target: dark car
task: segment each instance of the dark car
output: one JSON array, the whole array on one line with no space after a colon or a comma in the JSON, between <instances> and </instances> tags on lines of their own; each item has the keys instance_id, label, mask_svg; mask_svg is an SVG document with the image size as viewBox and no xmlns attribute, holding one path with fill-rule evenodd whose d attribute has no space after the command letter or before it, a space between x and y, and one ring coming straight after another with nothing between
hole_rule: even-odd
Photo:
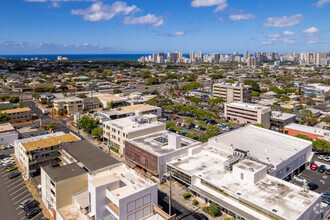
<instances>
[{"instance_id":1,"label":"dark car","mask_svg":"<svg viewBox=\"0 0 330 220\"><path fill-rule=\"evenodd\" d=\"M208 220L208 217L201 213L193 213L193 217L196 219L201 220Z\"/></svg>"},{"instance_id":2,"label":"dark car","mask_svg":"<svg viewBox=\"0 0 330 220\"><path fill-rule=\"evenodd\" d=\"M32 218L41 212L40 206L39 208L38 206L36 207L35 208L28 211L25 216L30 219Z\"/></svg>"},{"instance_id":3,"label":"dark car","mask_svg":"<svg viewBox=\"0 0 330 220\"><path fill-rule=\"evenodd\" d=\"M326 171L326 166L325 165L321 165L318 169L318 172L323 173Z\"/></svg>"},{"instance_id":4,"label":"dark car","mask_svg":"<svg viewBox=\"0 0 330 220\"><path fill-rule=\"evenodd\" d=\"M330 175L330 169L327 169L326 174L329 175Z\"/></svg>"},{"instance_id":5,"label":"dark car","mask_svg":"<svg viewBox=\"0 0 330 220\"><path fill-rule=\"evenodd\" d=\"M191 123L188 125L188 129L190 129L195 128L195 124Z\"/></svg>"},{"instance_id":6,"label":"dark car","mask_svg":"<svg viewBox=\"0 0 330 220\"><path fill-rule=\"evenodd\" d=\"M309 190L316 190L318 188L318 184L314 183L310 182L312 183L308 183Z\"/></svg>"},{"instance_id":7,"label":"dark car","mask_svg":"<svg viewBox=\"0 0 330 220\"><path fill-rule=\"evenodd\" d=\"M25 205L24 208L25 211L28 212L36 207L40 206L39 205L39 203L35 200L34 200L30 202Z\"/></svg>"},{"instance_id":8,"label":"dark car","mask_svg":"<svg viewBox=\"0 0 330 220\"><path fill-rule=\"evenodd\" d=\"M19 172L16 172L9 174L8 178L11 179L13 179L19 176L21 174Z\"/></svg>"},{"instance_id":9,"label":"dark car","mask_svg":"<svg viewBox=\"0 0 330 220\"><path fill-rule=\"evenodd\" d=\"M204 131L208 130L204 127L200 127L199 130Z\"/></svg>"}]
</instances>

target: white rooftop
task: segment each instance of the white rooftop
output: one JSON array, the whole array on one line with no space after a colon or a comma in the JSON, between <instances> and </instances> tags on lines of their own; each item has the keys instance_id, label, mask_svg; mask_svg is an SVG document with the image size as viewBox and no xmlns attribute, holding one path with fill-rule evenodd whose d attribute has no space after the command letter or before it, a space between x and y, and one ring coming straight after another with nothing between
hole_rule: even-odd
<instances>
[{"instance_id":1,"label":"white rooftop","mask_svg":"<svg viewBox=\"0 0 330 220\"><path fill-rule=\"evenodd\" d=\"M95 187L103 186L104 185L108 185L107 189L116 197L119 199L124 198L155 185L157 184L148 179L143 177L138 173L124 164L120 163L122 164L117 164L104 168L97 170L93 172L89 173L89 184L91 184ZM121 184L110 184L118 182Z\"/></svg>"},{"instance_id":2,"label":"white rooftop","mask_svg":"<svg viewBox=\"0 0 330 220\"><path fill-rule=\"evenodd\" d=\"M106 127L107 125L126 132L134 132L136 131L154 127L163 126L165 130L165 124L161 122L155 121L149 121L151 120L144 118L146 117L131 116L130 117L126 117L124 118L107 121L103 123Z\"/></svg>"},{"instance_id":3,"label":"white rooftop","mask_svg":"<svg viewBox=\"0 0 330 220\"><path fill-rule=\"evenodd\" d=\"M323 129L315 127L308 126L304 125L296 124L297 123L292 123L290 124L285 126L285 128L296 130L300 131L314 134L319 135L327 136L330 135L330 131L328 130Z\"/></svg>"},{"instance_id":4,"label":"white rooftop","mask_svg":"<svg viewBox=\"0 0 330 220\"><path fill-rule=\"evenodd\" d=\"M271 109L272 108L256 104L241 102L233 102L225 104L227 105L234 106L253 109L268 110L270 111Z\"/></svg>"},{"instance_id":5,"label":"white rooftop","mask_svg":"<svg viewBox=\"0 0 330 220\"><path fill-rule=\"evenodd\" d=\"M72 102L83 101L83 99L73 96L72 97L58 98L57 98L52 101L57 102Z\"/></svg>"},{"instance_id":6,"label":"white rooftop","mask_svg":"<svg viewBox=\"0 0 330 220\"><path fill-rule=\"evenodd\" d=\"M212 138L208 142L210 146L218 147L223 150L231 154L236 147L241 150L248 151L252 157L256 157L260 160L268 164L270 163L276 166L280 164L296 154L301 151L311 146L312 143L309 141L301 139L294 137L270 130L258 127L253 125L243 127L234 130Z\"/></svg>"},{"instance_id":7,"label":"white rooftop","mask_svg":"<svg viewBox=\"0 0 330 220\"><path fill-rule=\"evenodd\" d=\"M0 124L0 132L4 132L16 130L15 129L10 123L2 123L4 124Z\"/></svg>"},{"instance_id":8,"label":"white rooftop","mask_svg":"<svg viewBox=\"0 0 330 220\"><path fill-rule=\"evenodd\" d=\"M16 140L14 141L15 145L16 143L20 143L24 144L22 143L32 142L36 141L50 138L60 136L65 135L65 133L61 131L59 132L43 135L38 136L22 139Z\"/></svg>"},{"instance_id":9,"label":"white rooftop","mask_svg":"<svg viewBox=\"0 0 330 220\"><path fill-rule=\"evenodd\" d=\"M286 120L291 118L296 117L296 115L288 113L286 113L278 111L272 111L271 116L271 118L282 120Z\"/></svg>"}]
</instances>

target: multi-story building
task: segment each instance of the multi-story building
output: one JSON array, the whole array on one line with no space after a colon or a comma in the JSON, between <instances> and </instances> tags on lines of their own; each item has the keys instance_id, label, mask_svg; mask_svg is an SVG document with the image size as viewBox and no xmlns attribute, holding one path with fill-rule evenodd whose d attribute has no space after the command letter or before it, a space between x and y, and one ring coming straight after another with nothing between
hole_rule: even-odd
<instances>
[{"instance_id":1,"label":"multi-story building","mask_svg":"<svg viewBox=\"0 0 330 220\"><path fill-rule=\"evenodd\" d=\"M76 97L68 97L64 98L53 99L54 106L54 110L57 112L63 111L63 113L70 114L79 113L83 113L84 107L83 108L84 102L83 104L83 99Z\"/></svg>"},{"instance_id":2,"label":"multi-story building","mask_svg":"<svg viewBox=\"0 0 330 220\"><path fill-rule=\"evenodd\" d=\"M254 57L249 57L247 60L247 66L252 67L256 67L257 63L257 59Z\"/></svg>"},{"instance_id":3,"label":"multi-story building","mask_svg":"<svg viewBox=\"0 0 330 220\"><path fill-rule=\"evenodd\" d=\"M261 124L266 128L270 128L270 122L271 108L269 107L253 104L241 102L234 102L230 103L225 103L224 114L224 116L228 119L232 119L237 121L242 124Z\"/></svg>"},{"instance_id":4,"label":"multi-story building","mask_svg":"<svg viewBox=\"0 0 330 220\"><path fill-rule=\"evenodd\" d=\"M119 154L123 156L125 144L126 140L145 135L156 132L165 130L165 124L157 121L157 117L154 115L145 115L141 117L134 116L113 120L107 121L103 123L103 134L104 138L108 141L109 145L119 150Z\"/></svg>"},{"instance_id":5,"label":"multi-story building","mask_svg":"<svg viewBox=\"0 0 330 220\"><path fill-rule=\"evenodd\" d=\"M14 127L9 123L2 123L4 124L0 124L0 145L9 144L14 143L15 140L18 140L18 132L16 132Z\"/></svg>"},{"instance_id":6,"label":"multi-story building","mask_svg":"<svg viewBox=\"0 0 330 220\"><path fill-rule=\"evenodd\" d=\"M28 121L32 119L32 113L30 108L26 107L22 108L9 109L0 111L0 113L6 113L9 118L11 123L13 122L17 122Z\"/></svg>"},{"instance_id":7,"label":"multi-story building","mask_svg":"<svg viewBox=\"0 0 330 220\"><path fill-rule=\"evenodd\" d=\"M294 136L299 134L307 136L313 139L314 140L318 139L322 139L326 140L330 142L330 131L328 130L314 127L303 125L292 123L290 124L285 126L284 129L284 133L290 135L290 136Z\"/></svg>"},{"instance_id":8,"label":"multi-story building","mask_svg":"<svg viewBox=\"0 0 330 220\"><path fill-rule=\"evenodd\" d=\"M165 130L158 132L142 136L125 141L125 151L124 153L125 159L146 170L159 178L163 177L163 176L166 171L166 163L170 161L173 158L188 152L188 149L201 143L192 139Z\"/></svg>"},{"instance_id":9,"label":"multi-story building","mask_svg":"<svg viewBox=\"0 0 330 220\"><path fill-rule=\"evenodd\" d=\"M285 113L278 111L273 111L271 112L270 125L270 129L278 131L282 133L283 133L283 127L289 124L297 122L296 121L296 116L295 114Z\"/></svg>"},{"instance_id":10,"label":"multi-story building","mask_svg":"<svg viewBox=\"0 0 330 220\"><path fill-rule=\"evenodd\" d=\"M123 98L113 94L104 94L98 93L100 94L93 94L93 97L97 97L100 101L102 106L104 107L102 108L107 108L108 106L108 102L109 104L111 103L116 104L121 103L125 103L123 102L127 101L127 98Z\"/></svg>"},{"instance_id":11,"label":"multi-story building","mask_svg":"<svg viewBox=\"0 0 330 220\"><path fill-rule=\"evenodd\" d=\"M88 187L90 216L94 219L116 219L143 220L153 215L153 205L157 205L158 197L158 191L157 184L146 178L142 178L140 174L123 164L117 164L89 173L88 178Z\"/></svg>"},{"instance_id":12,"label":"multi-story building","mask_svg":"<svg viewBox=\"0 0 330 220\"><path fill-rule=\"evenodd\" d=\"M252 94L252 86L248 85L244 85L244 83L226 83L222 82L220 83L215 83L213 86L213 97L216 98L222 98L226 100L226 102L242 101L243 102L251 102Z\"/></svg>"},{"instance_id":13,"label":"multi-story building","mask_svg":"<svg viewBox=\"0 0 330 220\"><path fill-rule=\"evenodd\" d=\"M189 149L187 154L178 157L167 164L168 171L175 179L187 184L197 199L206 203L217 203L223 212L231 215L236 219L249 219L253 220L262 219L297 219L301 220L310 219L321 220L321 195L308 190L307 186L303 188L292 184L282 179L305 168L306 159L312 149L310 142L287 136L280 133L254 126L247 126L210 139L208 144L196 146Z\"/></svg>"},{"instance_id":14,"label":"multi-story building","mask_svg":"<svg viewBox=\"0 0 330 220\"><path fill-rule=\"evenodd\" d=\"M14 142L15 148L15 155L17 159L21 164L27 176L31 173L39 171L41 166L46 165L58 165L58 158L59 154L58 150L60 143L79 141L81 139L72 133L66 134L63 132L58 132L51 134L45 135L23 139L17 140Z\"/></svg>"},{"instance_id":15,"label":"multi-story building","mask_svg":"<svg viewBox=\"0 0 330 220\"><path fill-rule=\"evenodd\" d=\"M100 108L102 106L100 100L96 97L86 97L85 99L84 97L83 104L83 109L84 111L95 110L98 108Z\"/></svg>"}]
</instances>

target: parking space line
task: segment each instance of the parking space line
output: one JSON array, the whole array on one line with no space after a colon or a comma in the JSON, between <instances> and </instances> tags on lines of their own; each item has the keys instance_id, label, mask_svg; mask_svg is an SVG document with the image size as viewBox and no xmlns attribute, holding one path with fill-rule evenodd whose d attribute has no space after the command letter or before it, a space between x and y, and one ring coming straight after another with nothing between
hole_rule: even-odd
<instances>
[{"instance_id":1,"label":"parking space line","mask_svg":"<svg viewBox=\"0 0 330 220\"><path fill-rule=\"evenodd\" d=\"M2 174L7 173L7 171L5 170L0 173Z\"/></svg>"},{"instance_id":2,"label":"parking space line","mask_svg":"<svg viewBox=\"0 0 330 220\"><path fill-rule=\"evenodd\" d=\"M18 180L14 182L7 186L6 187L8 188L16 183L19 183L17 182L21 181L21 179L18 179Z\"/></svg>"},{"instance_id":3,"label":"parking space line","mask_svg":"<svg viewBox=\"0 0 330 220\"><path fill-rule=\"evenodd\" d=\"M36 216L32 218L32 220L39 216L42 212L39 212Z\"/></svg>"},{"instance_id":4,"label":"parking space line","mask_svg":"<svg viewBox=\"0 0 330 220\"><path fill-rule=\"evenodd\" d=\"M24 212L24 210L23 210L17 214L18 216Z\"/></svg>"},{"instance_id":5,"label":"parking space line","mask_svg":"<svg viewBox=\"0 0 330 220\"><path fill-rule=\"evenodd\" d=\"M10 196L11 196L20 191L23 189L27 189L24 187L21 188L10 194Z\"/></svg>"},{"instance_id":6,"label":"parking space line","mask_svg":"<svg viewBox=\"0 0 330 220\"><path fill-rule=\"evenodd\" d=\"M27 195L23 197L18 201L14 203L15 206L18 202L19 203L25 199L29 196L32 197L32 196L29 192ZM16 208L17 209L20 207Z\"/></svg>"},{"instance_id":7,"label":"parking space line","mask_svg":"<svg viewBox=\"0 0 330 220\"><path fill-rule=\"evenodd\" d=\"M27 189L26 188L23 192L16 196L17 197L12 198L12 200L14 200L27 191L29 190Z\"/></svg>"},{"instance_id":8,"label":"parking space line","mask_svg":"<svg viewBox=\"0 0 330 220\"><path fill-rule=\"evenodd\" d=\"M22 186L20 185L24 184L24 182L22 182L20 183L14 187L9 189L8 192L12 191L13 190L19 186Z\"/></svg>"},{"instance_id":9,"label":"parking space line","mask_svg":"<svg viewBox=\"0 0 330 220\"><path fill-rule=\"evenodd\" d=\"M21 220L25 219L25 218L25 216L20 219Z\"/></svg>"}]
</instances>

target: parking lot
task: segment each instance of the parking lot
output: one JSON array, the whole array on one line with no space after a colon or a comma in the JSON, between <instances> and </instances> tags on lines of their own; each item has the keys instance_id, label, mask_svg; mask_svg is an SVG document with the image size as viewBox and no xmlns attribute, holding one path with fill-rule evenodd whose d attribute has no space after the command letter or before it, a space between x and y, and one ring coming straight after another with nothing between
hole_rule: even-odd
<instances>
[{"instance_id":1,"label":"parking lot","mask_svg":"<svg viewBox=\"0 0 330 220\"><path fill-rule=\"evenodd\" d=\"M4 220L13 219L21 220L26 219L24 210L19 208L19 204L25 199L32 197L32 196L25 184L22 175L12 179L7 178L11 172L7 172L1 163L0 174L0 205L1 209L0 220ZM13 153L13 149L9 150L0 150L0 154L9 154ZM31 219L38 219L44 215L40 213Z\"/></svg>"}]
</instances>

